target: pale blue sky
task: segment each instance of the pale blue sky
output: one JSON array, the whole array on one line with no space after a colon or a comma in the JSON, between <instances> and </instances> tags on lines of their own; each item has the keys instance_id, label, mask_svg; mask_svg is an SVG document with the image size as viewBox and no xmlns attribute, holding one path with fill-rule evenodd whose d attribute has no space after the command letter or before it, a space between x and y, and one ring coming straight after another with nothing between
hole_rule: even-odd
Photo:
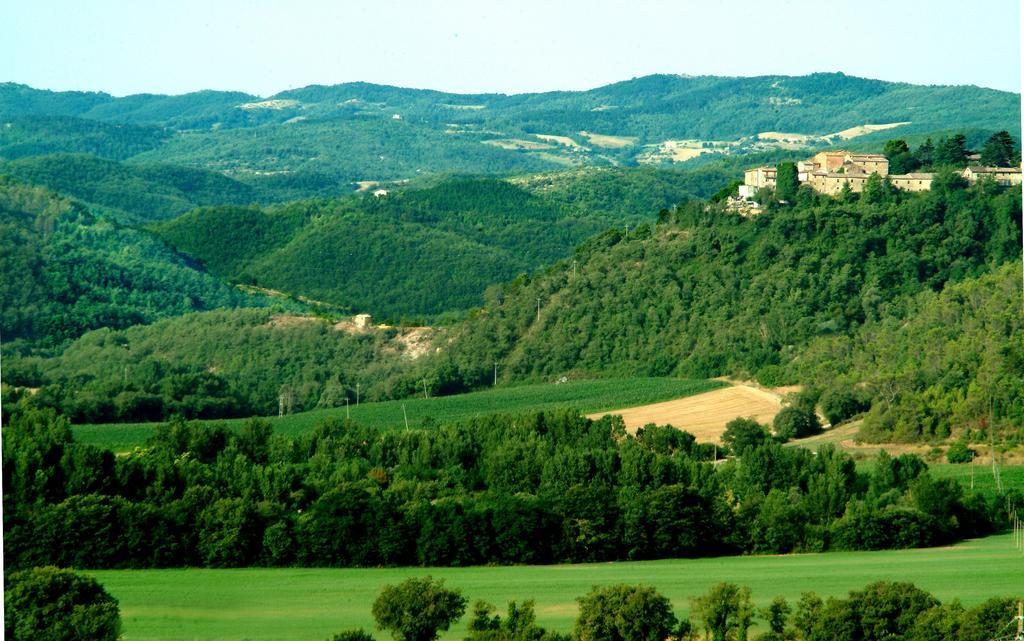
<instances>
[{"instance_id":1,"label":"pale blue sky","mask_svg":"<svg viewBox=\"0 0 1024 641\"><path fill-rule=\"evenodd\" d=\"M969 84L1020 91L1020 6L1017 0L825 0L698 1L512 0L502 2L455 0L278 1L264 0L33 0L8 3L0 21L0 79L51 89L101 90L118 95L143 92L180 93L206 88L245 91L263 96L303 85L362 81L463 92L514 92L588 88L651 73L735 75L798 74L823 71L924 84Z\"/></svg>"}]
</instances>

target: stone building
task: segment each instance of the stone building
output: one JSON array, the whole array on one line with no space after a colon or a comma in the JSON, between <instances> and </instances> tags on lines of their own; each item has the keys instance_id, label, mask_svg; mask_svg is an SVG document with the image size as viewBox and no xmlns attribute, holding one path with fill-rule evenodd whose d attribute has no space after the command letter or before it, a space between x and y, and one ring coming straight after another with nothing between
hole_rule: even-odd
<instances>
[{"instance_id":1,"label":"stone building","mask_svg":"<svg viewBox=\"0 0 1024 641\"><path fill-rule=\"evenodd\" d=\"M744 184L739 187L739 196L748 199L752 199L757 191L764 187L769 187L773 188L777 185L776 177L777 171L776 167L762 166L744 171Z\"/></svg>"},{"instance_id":2,"label":"stone building","mask_svg":"<svg viewBox=\"0 0 1024 641\"><path fill-rule=\"evenodd\" d=\"M862 192L869 177L873 174L888 178L892 186L902 190L917 192L930 190L933 182L934 173L917 173L889 175L889 160L883 154L863 154L836 150L819 152L810 158L796 163L799 181L824 194L835 196L842 192L844 185L849 185L851 190L856 193ZM961 173L971 185L984 177L990 177L1002 186L1019 186L1023 183L1021 167L987 167L969 166ZM776 187L776 168L763 166L745 171L743 184L739 189L739 197L749 199L762 187Z\"/></svg>"},{"instance_id":3,"label":"stone building","mask_svg":"<svg viewBox=\"0 0 1024 641\"><path fill-rule=\"evenodd\" d=\"M860 193L871 174L861 171L828 172L820 171L811 173L806 183L818 192L833 196L840 194L843 189L844 185L848 184L854 193Z\"/></svg>"},{"instance_id":4,"label":"stone building","mask_svg":"<svg viewBox=\"0 0 1024 641\"><path fill-rule=\"evenodd\" d=\"M999 184L1005 186L1018 186L1022 184L1022 172L1020 167L971 167L969 166L962 171L963 176L971 185L985 177L990 177Z\"/></svg>"},{"instance_id":5,"label":"stone building","mask_svg":"<svg viewBox=\"0 0 1024 641\"><path fill-rule=\"evenodd\" d=\"M907 191L917 192L920 191L927 191L931 189L932 182L934 175L933 173L911 173L900 175L889 175L889 180L894 187Z\"/></svg>"},{"instance_id":6,"label":"stone building","mask_svg":"<svg viewBox=\"0 0 1024 641\"><path fill-rule=\"evenodd\" d=\"M844 161L844 165L849 164L862 168L867 174L876 173L883 177L889 175L889 161L883 154L846 154Z\"/></svg>"}]
</instances>

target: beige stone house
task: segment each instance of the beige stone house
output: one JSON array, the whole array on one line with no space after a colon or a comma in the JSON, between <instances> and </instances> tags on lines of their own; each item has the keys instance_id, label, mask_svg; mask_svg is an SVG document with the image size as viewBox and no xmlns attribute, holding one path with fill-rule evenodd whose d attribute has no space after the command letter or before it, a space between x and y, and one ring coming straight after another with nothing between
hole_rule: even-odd
<instances>
[{"instance_id":1,"label":"beige stone house","mask_svg":"<svg viewBox=\"0 0 1024 641\"><path fill-rule=\"evenodd\" d=\"M932 182L934 175L933 173L911 173L900 175L890 175L889 180L894 187L907 191L917 192L920 191L927 191L931 189Z\"/></svg>"},{"instance_id":2,"label":"beige stone house","mask_svg":"<svg viewBox=\"0 0 1024 641\"><path fill-rule=\"evenodd\" d=\"M863 154L836 150L819 152L810 158L797 162L798 181L802 184L807 184L818 192L833 196L838 195L848 183L852 192L861 193L871 174L887 177L892 185L898 189L915 192L931 190L934 174L930 173L889 174L889 160L882 154ZM990 177L1000 185L1009 186L1018 186L1022 184L1022 172L1020 167L987 167L969 166L961 173L971 185L984 177ZM739 197L749 199L762 187L775 187L777 183L777 169L772 167L763 166L744 171L744 184L739 189Z\"/></svg>"},{"instance_id":3,"label":"beige stone house","mask_svg":"<svg viewBox=\"0 0 1024 641\"><path fill-rule=\"evenodd\" d=\"M985 177L990 177L999 184L1005 186L1018 186L1022 184L1022 172L1020 167L971 167L969 166L962 171L963 176L971 185Z\"/></svg>"},{"instance_id":4,"label":"beige stone house","mask_svg":"<svg viewBox=\"0 0 1024 641\"><path fill-rule=\"evenodd\" d=\"M777 185L776 177L777 171L776 167L762 166L744 171L744 184L739 187L739 196L748 199L752 199L757 191L764 187L769 187L773 188Z\"/></svg>"},{"instance_id":5,"label":"beige stone house","mask_svg":"<svg viewBox=\"0 0 1024 641\"><path fill-rule=\"evenodd\" d=\"M834 196L842 192L844 185L849 184L852 191L858 194L862 191L870 175L862 170L846 172L827 172L821 171L810 174L807 183L812 188L821 193Z\"/></svg>"}]
</instances>

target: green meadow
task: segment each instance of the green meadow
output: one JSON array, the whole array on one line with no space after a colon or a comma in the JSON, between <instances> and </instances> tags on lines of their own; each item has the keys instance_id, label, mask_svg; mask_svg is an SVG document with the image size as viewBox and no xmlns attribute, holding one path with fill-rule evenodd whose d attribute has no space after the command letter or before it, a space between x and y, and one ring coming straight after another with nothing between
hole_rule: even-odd
<instances>
[{"instance_id":1,"label":"green meadow","mask_svg":"<svg viewBox=\"0 0 1024 641\"><path fill-rule=\"evenodd\" d=\"M977 464L973 466L969 464L956 464L940 463L938 464L929 464L929 469L932 475L937 478L952 478L956 480L966 489L973 489L987 496L993 496L997 494L997 485L991 464ZM1024 492L1024 465L1002 465L998 467L1004 493L1012 489Z\"/></svg>"},{"instance_id":2,"label":"green meadow","mask_svg":"<svg viewBox=\"0 0 1024 641\"><path fill-rule=\"evenodd\" d=\"M710 391L727 385L718 381L663 378L632 378L575 381L506 387L459 395L370 403L313 411L278 417L268 417L276 433L291 436L312 430L318 422L328 417L343 419L348 416L361 424L382 429L408 427L420 427L431 420L444 423L492 413L537 411L561 408L574 408L589 413L660 402ZM142 444L152 435L157 423L127 423L74 426L75 440L125 453ZM237 430L246 419L233 419L219 422Z\"/></svg>"},{"instance_id":3,"label":"green meadow","mask_svg":"<svg viewBox=\"0 0 1024 641\"><path fill-rule=\"evenodd\" d=\"M220 570L196 569L101 571L91 572L120 602L125 641L187 640L322 641L337 632L359 626L372 631L371 604L383 585L413 576L432 575L461 590L470 600L483 599L504 607L509 600L535 599L539 624L553 630L570 631L576 615L576 600L593 586L623 582L654 585L674 603L677 615L686 616L690 598L706 592L713 583L727 581L751 587L757 607L765 606L776 594L795 602L803 591L814 591L823 596L839 596L877 580L911 581L944 601L958 599L970 606L996 595L1022 595L1023 589L1024 554L1014 548L1010 534L966 541L951 547L892 551L734 557L570 565L450 568L328 569L254 569ZM465 637L467 617L441 637L448 641Z\"/></svg>"}]
</instances>

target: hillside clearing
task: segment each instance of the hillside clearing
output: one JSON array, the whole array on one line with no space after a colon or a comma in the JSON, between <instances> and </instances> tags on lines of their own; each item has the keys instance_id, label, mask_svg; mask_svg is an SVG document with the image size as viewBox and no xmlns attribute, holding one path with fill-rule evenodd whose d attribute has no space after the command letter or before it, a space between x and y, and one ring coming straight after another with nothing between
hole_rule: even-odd
<instances>
[{"instance_id":1,"label":"hillside clearing","mask_svg":"<svg viewBox=\"0 0 1024 641\"><path fill-rule=\"evenodd\" d=\"M781 396L775 392L744 385L737 385L688 397L636 407L613 410L609 412L590 414L589 418L597 418L606 413L621 415L629 431L634 432L640 427L650 423L662 425L668 424L691 433L701 442L719 442L728 422L738 417L752 417L761 423L769 423L782 408Z\"/></svg>"},{"instance_id":2,"label":"hillside clearing","mask_svg":"<svg viewBox=\"0 0 1024 641\"><path fill-rule=\"evenodd\" d=\"M565 136L542 134L534 134L536 138L546 141L553 142L563 146L569 147L576 150L585 151L589 151L589 148L581 145L571 138Z\"/></svg>"},{"instance_id":3,"label":"hillside clearing","mask_svg":"<svg viewBox=\"0 0 1024 641\"><path fill-rule=\"evenodd\" d=\"M910 124L910 121L882 124L866 124L850 128L830 134L826 138L837 136L842 139L846 140L872 133L886 130Z\"/></svg>"},{"instance_id":4,"label":"hillside clearing","mask_svg":"<svg viewBox=\"0 0 1024 641\"><path fill-rule=\"evenodd\" d=\"M794 604L802 592L814 591L823 597L841 597L876 580L912 581L944 602L957 598L968 608L992 596L1019 594L1021 586L1015 567L1020 567L1020 555L1014 548L1010 534L968 541L949 547L914 550L735 557L569 565L450 568L320 569L309 568L216 570L196 569L90 571L120 603L125 638L135 641L242 639L257 641L319 641L342 630L361 627L372 631L371 604L383 585L396 583L408 577L431 575L462 591L470 600L483 599L497 605L503 611L508 600L536 599L537 624L561 632L569 632L578 611L574 599L587 593L592 586L626 582L653 585L672 601L678 615L688 614L689 598L703 594L715 583L726 581L751 587L754 605L762 608L779 593ZM441 637L445 641L464 638L467 634L468 615Z\"/></svg>"},{"instance_id":5,"label":"hillside clearing","mask_svg":"<svg viewBox=\"0 0 1024 641\"><path fill-rule=\"evenodd\" d=\"M490 139L481 141L482 144L494 146L507 150L517 151L522 150L545 150L555 148L551 144L528 140L518 139Z\"/></svg>"},{"instance_id":6,"label":"hillside clearing","mask_svg":"<svg viewBox=\"0 0 1024 641\"><path fill-rule=\"evenodd\" d=\"M636 144L638 137L629 136L602 135L580 130L579 134L587 139L592 144L599 147L617 149L632 146Z\"/></svg>"}]
</instances>

